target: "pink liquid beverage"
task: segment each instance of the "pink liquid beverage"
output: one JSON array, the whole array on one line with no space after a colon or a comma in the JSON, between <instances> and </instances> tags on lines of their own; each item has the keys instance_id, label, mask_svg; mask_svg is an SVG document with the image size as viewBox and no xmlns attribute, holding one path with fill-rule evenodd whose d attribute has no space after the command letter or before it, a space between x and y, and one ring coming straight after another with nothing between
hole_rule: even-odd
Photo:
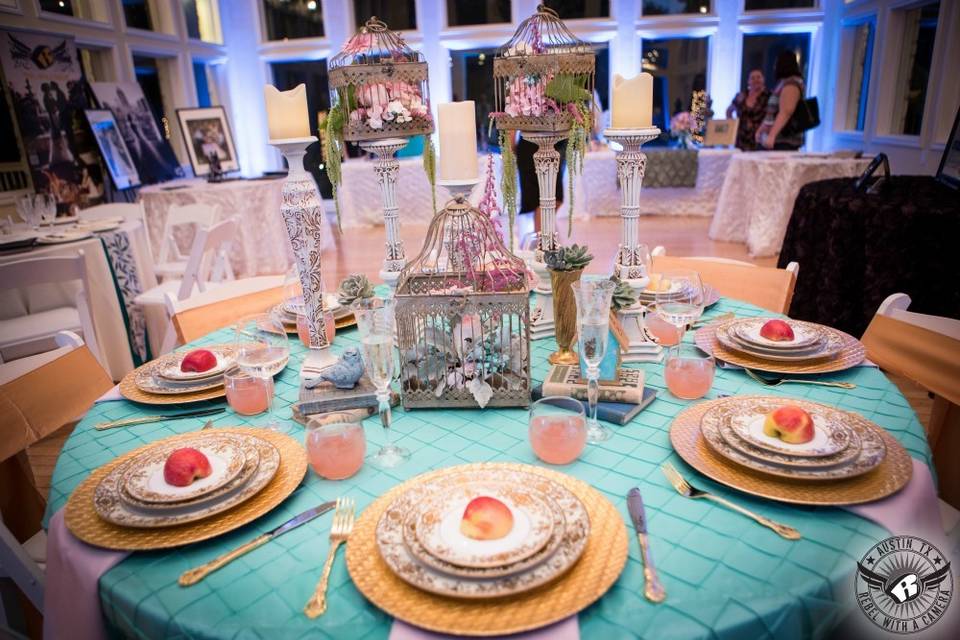
<instances>
[{"instance_id":1,"label":"pink liquid beverage","mask_svg":"<svg viewBox=\"0 0 960 640\"><path fill-rule=\"evenodd\" d=\"M577 459L584 449L587 435L585 418L577 415L541 415L530 418L529 431L529 436L532 448L537 457L550 464L564 465L572 462Z\"/></svg>"},{"instance_id":2,"label":"pink liquid beverage","mask_svg":"<svg viewBox=\"0 0 960 640\"><path fill-rule=\"evenodd\" d=\"M298 336L304 346L309 348L310 344L309 337L309 330L307 325L306 316L297 316L297 330ZM334 340L336 328L333 313L328 311L324 315L324 320L328 344L332 344Z\"/></svg>"},{"instance_id":3,"label":"pink liquid beverage","mask_svg":"<svg viewBox=\"0 0 960 640\"><path fill-rule=\"evenodd\" d=\"M667 322L661 318L655 313L648 313L644 319L647 328L660 342L661 346L673 346L679 343L680 337L680 333L676 326Z\"/></svg>"},{"instance_id":4,"label":"pink liquid beverage","mask_svg":"<svg viewBox=\"0 0 960 640\"><path fill-rule=\"evenodd\" d=\"M711 389L715 371L713 359L707 357L695 358L674 357L667 360L664 375L668 389L675 396L682 399L692 400L704 397Z\"/></svg>"},{"instance_id":5,"label":"pink liquid beverage","mask_svg":"<svg viewBox=\"0 0 960 640\"><path fill-rule=\"evenodd\" d=\"M230 407L237 413L241 415L255 415L266 411L270 405L274 391L273 378L263 379L250 376L238 371L230 370L224 377L224 381L227 401Z\"/></svg>"},{"instance_id":6,"label":"pink liquid beverage","mask_svg":"<svg viewBox=\"0 0 960 640\"><path fill-rule=\"evenodd\" d=\"M347 478L358 472L363 464L366 451L366 443L362 425L356 423L324 425L312 428L307 433L306 446L309 463L318 476L331 480L339 480Z\"/></svg>"}]
</instances>

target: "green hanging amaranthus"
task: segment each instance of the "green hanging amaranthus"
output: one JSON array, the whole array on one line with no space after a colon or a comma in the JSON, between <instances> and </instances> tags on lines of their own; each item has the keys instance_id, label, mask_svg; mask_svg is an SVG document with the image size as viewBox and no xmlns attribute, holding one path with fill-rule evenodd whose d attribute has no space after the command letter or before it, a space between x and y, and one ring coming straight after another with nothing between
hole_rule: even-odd
<instances>
[{"instance_id":1,"label":"green hanging amaranthus","mask_svg":"<svg viewBox=\"0 0 960 640\"><path fill-rule=\"evenodd\" d=\"M323 155L326 166L327 176L331 183L336 214L338 230L342 233L341 213L338 192L342 177L342 156L344 145L343 132L347 122L348 114L356 107L355 88L351 85L337 89L339 100L330 110L323 124L322 136L323 144Z\"/></svg>"},{"instance_id":2,"label":"green hanging amaranthus","mask_svg":"<svg viewBox=\"0 0 960 640\"><path fill-rule=\"evenodd\" d=\"M560 105L564 105L572 117L572 124L566 150L566 162L570 176L568 183L568 203L569 207L568 224L568 239L572 234L574 207L574 183L573 176L579 175L582 171L589 134L592 129L592 115L589 106L592 101L592 95L587 89L589 77L583 74L558 73L546 84L545 95Z\"/></svg>"},{"instance_id":3,"label":"green hanging amaranthus","mask_svg":"<svg viewBox=\"0 0 960 640\"><path fill-rule=\"evenodd\" d=\"M514 251L514 228L517 211L517 167L512 140L514 135L513 131L499 130L499 143L501 151L502 166L501 171L501 192L503 199L504 208L507 213L508 218L509 250ZM494 123L491 118L491 129Z\"/></svg>"},{"instance_id":4,"label":"green hanging amaranthus","mask_svg":"<svg viewBox=\"0 0 960 640\"><path fill-rule=\"evenodd\" d=\"M424 147L422 157L423 168L431 186L432 204L434 216L437 212L436 189L436 152L432 138L429 134L424 134Z\"/></svg>"}]
</instances>

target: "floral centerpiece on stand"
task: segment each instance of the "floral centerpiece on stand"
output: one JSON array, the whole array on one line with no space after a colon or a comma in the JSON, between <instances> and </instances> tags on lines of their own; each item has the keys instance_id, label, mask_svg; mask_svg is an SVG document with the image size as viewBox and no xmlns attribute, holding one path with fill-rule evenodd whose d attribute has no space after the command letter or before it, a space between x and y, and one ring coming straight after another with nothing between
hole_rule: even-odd
<instances>
[{"instance_id":1,"label":"floral centerpiece on stand","mask_svg":"<svg viewBox=\"0 0 960 640\"><path fill-rule=\"evenodd\" d=\"M682 111L671 117L670 124L670 135L677 140L679 145L684 148L691 149L696 148L694 136L697 132L696 121L693 115L688 111Z\"/></svg>"},{"instance_id":2,"label":"floral centerpiece on stand","mask_svg":"<svg viewBox=\"0 0 960 640\"><path fill-rule=\"evenodd\" d=\"M420 253L401 272L396 293L396 309L398 344L401 356L401 385L404 407L409 408L513 406L528 406L530 393L530 313L529 304L530 276L523 261L508 250L487 216L461 198L455 198L433 218Z\"/></svg>"},{"instance_id":3,"label":"floral centerpiece on stand","mask_svg":"<svg viewBox=\"0 0 960 640\"><path fill-rule=\"evenodd\" d=\"M348 40L342 51L328 62L331 107L322 133L327 172L333 187L335 200L341 177L340 166L345 142L358 142L425 135L424 166L432 185L434 181L434 150L429 135L435 130L429 102L427 64L422 54L411 49L400 36L375 17L371 17L361 29Z\"/></svg>"},{"instance_id":4,"label":"floral centerpiece on stand","mask_svg":"<svg viewBox=\"0 0 960 640\"><path fill-rule=\"evenodd\" d=\"M516 186L512 139L516 131L570 133L566 157L568 170L574 174L580 171L592 126L592 110L595 64L595 54L592 47L572 34L554 11L540 4L536 13L522 22L510 40L499 48L494 59L494 71L496 108L491 114L491 126L495 123L499 131L503 166L501 188L510 223L511 240L516 209ZM573 198L572 187L574 180L569 180L571 191L569 196L570 218L572 224Z\"/></svg>"}]
</instances>

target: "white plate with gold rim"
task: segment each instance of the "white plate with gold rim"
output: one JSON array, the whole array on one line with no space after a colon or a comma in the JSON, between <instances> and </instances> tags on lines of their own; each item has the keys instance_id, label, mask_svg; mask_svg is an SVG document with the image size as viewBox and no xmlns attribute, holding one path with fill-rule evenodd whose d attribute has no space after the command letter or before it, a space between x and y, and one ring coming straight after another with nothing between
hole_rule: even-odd
<instances>
[{"instance_id":1,"label":"white plate with gold rim","mask_svg":"<svg viewBox=\"0 0 960 640\"><path fill-rule=\"evenodd\" d=\"M46 245L68 243L86 239L92 237L92 233L87 230L64 230L62 231L55 231L40 235L37 239L37 243Z\"/></svg>"},{"instance_id":2,"label":"white plate with gold rim","mask_svg":"<svg viewBox=\"0 0 960 640\"><path fill-rule=\"evenodd\" d=\"M244 467L246 460L245 452L236 440L222 435L206 436L198 435L196 439L192 439L173 447L166 447L149 451L131 461L122 481L122 487L132 498L149 503L169 503L186 501L198 498L223 486L235 478ZM197 479L186 486L177 486L166 482L164 470L167 460L176 450L192 448L203 454L209 462L212 471L208 476Z\"/></svg>"},{"instance_id":3,"label":"white plate with gold rim","mask_svg":"<svg viewBox=\"0 0 960 640\"><path fill-rule=\"evenodd\" d=\"M788 319L762 318L744 318L733 320L728 326L728 331L739 338L747 344L769 349L790 351L810 347L823 339L823 327L815 324ZM777 341L761 336L761 330L766 323L773 319L781 320L790 326L794 334L794 339Z\"/></svg>"},{"instance_id":4,"label":"white plate with gold rim","mask_svg":"<svg viewBox=\"0 0 960 640\"><path fill-rule=\"evenodd\" d=\"M191 371L182 371L181 368L184 357L193 351L176 352L175 357L166 360L162 366L157 367L156 372L160 377L173 382L194 382L205 381L222 375L224 371L234 363L233 356L217 349L208 349L216 357L216 363L214 367L203 372Z\"/></svg>"},{"instance_id":5,"label":"white plate with gold rim","mask_svg":"<svg viewBox=\"0 0 960 640\"><path fill-rule=\"evenodd\" d=\"M482 474L475 472L465 472L442 477L432 482L419 484L404 493L386 509L377 524L376 537L378 548L385 563L399 578L417 588L440 595L468 599L482 599L508 596L528 591L560 577L577 562L585 549L590 536L590 520L585 507L575 495L560 484L537 474L514 470L499 475L501 481L519 483L543 493L560 507L565 517L563 538L553 554L526 570L503 576L469 578L447 574L418 561L404 542L403 525L408 515L419 503L435 494L460 485L486 481Z\"/></svg>"},{"instance_id":6,"label":"white plate with gold rim","mask_svg":"<svg viewBox=\"0 0 960 640\"><path fill-rule=\"evenodd\" d=\"M824 342L819 346L808 352L790 353L792 352L779 353L745 344L730 334L728 323L716 327L715 334L717 339L724 348L752 357L773 362L803 362L829 359L837 355L844 347L844 337L835 332L826 332Z\"/></svg>"},{"instance_id":7,"label":"white plate with gold rim","mask_svg":"<svg viewBox=\"0 0 960 640\"><path fill-rule=\"evenodd\" d=\"M424 502L418 512L416 535L419 542L431 555L453 565L476 568L499 567L522 560L534 554L546 545L553 532L554 516L549 506L535 491L521 485L498 482L485 482L467 486L462 486L435 496ZM461 523L468 504L476 498L493 498L506 506L512 515L513 523L507 534L497 539L483 540L473 538L461 532Z\"/></svg>"},{"instance_id":8,"label":"white plate with gold rim","mask_svg":"<svg viewBox=\"0 0 960 640\"><path fill-rule=\"evenodd\" d=\"M790 400L772 398L768 400L757 400L734 403L735 410L725 412L724 419L734 433L743 440L763 450L795 457L819 457L835 455L848 447L851 442L848 414L822 405L813 404L803 407ZM790 443L776 436L766 435L764 428L767 414L788 405L800 408L809 415L813 424L813 436L811 440L801 443Z\"/></svg>"},{"instance_id":9,"label":"white plate with gold rim","mask_svg":"<svg viewBox=\"0 0 960 640\"><path fill-rule=\"evenodd\" d=\"M94 509L101 518L116 525L138 528L159 528L183 524L204 519L232 508L251 498L263 489L273 478L279 468L280 460L280 453L274 445L264 439L252 437L252 440L258 451L260 462L254 474L249 481L214 503L198 508L187 506L182 509L172 509L161 514L142 511L132 506L122 499L120 492L123 475L127 470L128 464L120 465L105 476L94 492Z\"/></svg>"}]
</instances>

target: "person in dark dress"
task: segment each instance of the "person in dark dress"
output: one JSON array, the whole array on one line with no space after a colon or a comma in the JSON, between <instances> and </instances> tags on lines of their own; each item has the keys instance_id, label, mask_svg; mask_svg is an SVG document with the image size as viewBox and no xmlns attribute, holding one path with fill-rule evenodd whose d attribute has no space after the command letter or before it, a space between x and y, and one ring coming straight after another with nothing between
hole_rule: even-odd
<instances>
[{"instance_id":1,"label":"person in dark dress","mask_svg":"<svg viewBox=\"0 0 960 640\"><path fill-rule=\"evenodd\" d=\"M797 107L804 96L804 82L795 52L787 50L778 55L775 65L775 73L778 83L768 100L766 118L758 130L756 139L761 148L768 150L797 150L804 144L804 132L792 126L792 117Z\"/></svg>"},{"instance_id":2,"label":"person in dark dress","mask_svg":"<svg viewBox=\"0 0 960 640\"><path fill-rule=\"evenodd\" d=\"M726 111L726 119L738 118L739 122L737 133L736 147L745 151L751 151L757 149L756 133L765 118L770 92L766 86L763 72L759 69L755 69L750 72L746 90L738 93Z\"/></svg>"},{"instance_id":3,"label":"person in dark dress","mask_svg":"<svg viewBox=\"0 0 960 640\"><path fill-rule=\"evenodd\" d=\"M515 146L515 155L520 184L520 213L534 212L534 229L540 233L540 221L539 200L540 196L533 155L539 149L537 145L519 136ZM564 140L555 146L560 155L560 165L557 179L556 192L556 207L559 209L563 202L563 177L567 142Z\"/></svg>"}]
</instances>

